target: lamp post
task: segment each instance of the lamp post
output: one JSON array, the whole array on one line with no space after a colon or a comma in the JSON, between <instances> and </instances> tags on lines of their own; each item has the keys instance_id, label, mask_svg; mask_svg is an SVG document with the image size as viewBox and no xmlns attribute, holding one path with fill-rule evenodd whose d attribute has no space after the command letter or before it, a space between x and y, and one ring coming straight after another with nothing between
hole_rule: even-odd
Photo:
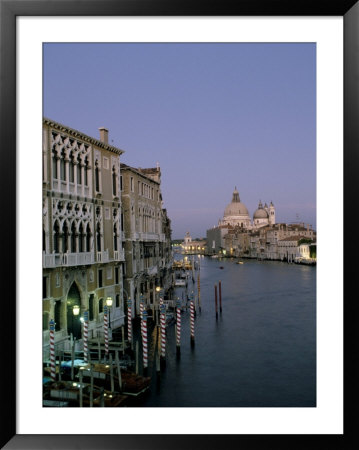
<instances>
[{"instance_id":1,"label":"lamp post","mask_svg":"<svg viewBox=\"0 0 359 450\"><path fill-rule=\"evenodd\" d=\"M79 315L80 311L80 306L78 305L74 305L72 310L73 314L72 319L72 331L74 336L74 325L73 316L77 317ZM75 335L74 338L75 339L76 339Z\"/></svg>"},{"instance_id":2,"label":"lamp post","mask_svg":"<svg viewBox=\"0 0 359 450\"><path fill-rule=\"evenodd\" d=\"M113 301L112 297L108 296L106 300L106 305L108 306L109 318L109 329L111 329L111 317L110 313L113 302Z\"/></svg>"},{"instance_id":3,"label":"lamp post","mask_svg":"<svg viewBox=\"0 0 359 450\"><path fill-rule=\"evenodd\" d=\"M159 297L161 289L161 287L160 286L156 286L155 290L158 295L158 301L156 307L157 305L156 312L156 324L158 327L158 321L159 305Z\"/></svg>"}]
</instances>

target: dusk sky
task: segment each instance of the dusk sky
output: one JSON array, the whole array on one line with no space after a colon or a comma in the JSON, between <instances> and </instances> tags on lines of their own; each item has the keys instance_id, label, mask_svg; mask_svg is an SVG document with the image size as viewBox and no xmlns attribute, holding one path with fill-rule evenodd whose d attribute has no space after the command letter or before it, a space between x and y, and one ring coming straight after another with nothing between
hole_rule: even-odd
<instances>
[{"instance_id":1,"label":"dusk sky","mask_svg":"<svg viewBox=\"0 0 359 450\"><path fill-rule=\"evenodd\" d=\"M217 224L236 187L252 218L259 201L275 204L277 222L304 222L316 226L316 44L116 44L44 44L44 116L99 139L98 128L104 126L109 129L109 143L126 151L121 157L122 162L134 167L155 167L158 161L162 174L162 193L165 207L172 222L172 239L182 239L188 230L193 238L206 236L206 230Z\"/></svg>"}]
</instances>

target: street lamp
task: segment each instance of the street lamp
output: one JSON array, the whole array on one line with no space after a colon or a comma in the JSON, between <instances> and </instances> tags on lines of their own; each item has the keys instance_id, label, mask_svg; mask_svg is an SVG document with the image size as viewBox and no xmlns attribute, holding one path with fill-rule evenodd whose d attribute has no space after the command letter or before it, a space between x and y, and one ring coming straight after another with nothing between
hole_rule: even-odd
<instances>
[{"instance_id":1,"label":"street lamp","mask_svg":"<svg viewBox=\"0 0 359 450\"><path fill-rule=\"evenodd\" d=\"M74 331L74 322L73 318L74 316L76 317L79 315L80 311L80 306L78 305L74 305L72 309L72 314L73 312L72 319L72 334L74 338L75 339L76 339Z\"/></svg>"},{"instance_id":2,"label":"street lamp","mask_svg":"<svg viewBox=\"0 0 359 450\"><path fill-rule=\"evenodd\" d=\"M159 296L161 289L161 287L160 286L156 286L155 290L158 295L158 299L156 311L156 323L158 326L158 322L159 306Z\"/></svg>"},{"instance_id":3,"label":"street lamp","mask_svg":"<svg viewBox=\"0 0 359 450\"><path fill-rule=\"evenodd\" d=\"M113 302L112 297L108 296L110 297L107 297L106 302L107 307L108 305L109 317L109 327L111 330L111 322L110 313Z\"/></svg>"}]
</instances>

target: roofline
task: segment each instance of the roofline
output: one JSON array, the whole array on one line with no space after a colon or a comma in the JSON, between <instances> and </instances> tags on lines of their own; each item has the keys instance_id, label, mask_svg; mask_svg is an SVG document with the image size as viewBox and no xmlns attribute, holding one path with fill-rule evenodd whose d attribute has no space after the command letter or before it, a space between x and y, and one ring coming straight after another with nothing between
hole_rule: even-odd
<instances>
[{"instance_id":1,"label":"roofline","mask_svg":"<svg viewBox=\"0 0 359 450\"><path fill-rule=\"evenodd\" d=\"M79 137L83 140L109 151L119 155L123 154L125 151L118 148L105 143L99 140L85 134L77 130L71 128L67 126L45 117L43 117L43 123L51 127L63 132L70 134L75 137Z\"/></svg>"},{"instance_id":2,"label":"roofline","mask_svg":"<svg viewBox=\"0 0 359 450\"><path fill-rule=\"evenodd\" d=\"M120 163L120 167L121 173L123 170L127 170L131 171L136 174L141 176L142 177L155 183L159 186L162 184L151 177L140 171L136 168L129 166L128 165L124 163Z\"/></svg>"}]
</instances>

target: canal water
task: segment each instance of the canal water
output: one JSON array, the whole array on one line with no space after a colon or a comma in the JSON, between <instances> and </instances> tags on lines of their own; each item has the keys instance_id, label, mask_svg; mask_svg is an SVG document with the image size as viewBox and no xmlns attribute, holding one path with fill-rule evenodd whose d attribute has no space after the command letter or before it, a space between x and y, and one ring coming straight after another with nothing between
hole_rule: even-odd
<instances>
[{"instance_id":1,"label":"canal water","mask_svg":"<svg viewBox=\"0 0 359 450\"><path fill-rule=\"evenodd\" d=\"M201 312L197 311L195 322L195 346L191 348L190 335L190 310L182 312L181 343L180 359L176 355L175 325L167 327L166 366L158 378L155 363L150 362L149 373L152 377L151 389L143 400L141 406L156 407L316 407L316 267L310 266L244 259L242 264L236 264L236 260L194 256L195 260L200 263L200 270L195 273L195 281L200 273L200 290ZM216 319L214 285L221 281L222 293L222 311ZM188 292L197 292L197 284L190 279ZM150 349L155 347L155 331L150 334ZM175 295L182 296L183 288L177 288Z\"/></svg>"}]
</instances>

